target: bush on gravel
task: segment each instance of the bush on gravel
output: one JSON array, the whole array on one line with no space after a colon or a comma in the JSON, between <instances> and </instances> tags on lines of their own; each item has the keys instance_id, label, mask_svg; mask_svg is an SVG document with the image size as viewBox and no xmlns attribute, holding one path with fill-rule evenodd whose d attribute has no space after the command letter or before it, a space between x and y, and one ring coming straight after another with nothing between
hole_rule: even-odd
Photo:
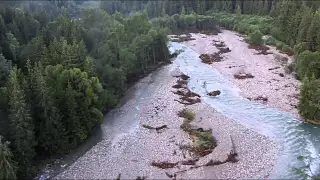
<instances>
[{"instance_id":1,"label":"bush on gravel","mask_svg":"<svg viewBox=\"0 0 320 180\"><path fill-rule=\"evenodd\" d=\"M254 31L254 32L249 34L249 36L248 41L250 45L261 45L263 44L263 40L262 38L263 34L258 30Z\"/></svg>"},{"instance_id":2,"label":"bush on gravel","mask_svg":"<svg viewBox=\"0 0 320 180\"><path fill-rule=\"evenodd\" d=\"M190 123L193 119L194 121L195 115L195 113L189 109L188 108L184 108L184 109L178 112L178 116L181 117L182 117L189 121Z\"/></svg>"}]
</instances>

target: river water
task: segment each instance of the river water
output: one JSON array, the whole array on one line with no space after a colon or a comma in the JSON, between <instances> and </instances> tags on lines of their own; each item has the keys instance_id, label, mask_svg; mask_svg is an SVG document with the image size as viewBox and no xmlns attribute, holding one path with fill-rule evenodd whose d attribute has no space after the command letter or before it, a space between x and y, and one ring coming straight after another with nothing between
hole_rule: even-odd
<instances>
[{"instance_id":1,"label":"river water","mask_svg":"<svg viewBox=\"0 0 320 180\"><path fill-rule=\"evenodd\" d=\"M183 50L175 60L175 64L181 71L190 76L190 81L188 85L191 90L201 95L202 99L208 104L219 112L243 125L252 129L264 135L271 137L279 142L281 150L275 166L269 178L276 179L283 178L288 179L299 178L294 169L303 167L311 161L311 172L318 175L320 171L319 164L320 166L320 145L319 141L320 137L320 130L319 126L304 123L290 114L258 103L253 102L239 95L240 90L225 78L216 70L212 66L202 63L197 52L179 43L172 42L169 46L171 52L178 50ZM216 97L208 97L205 92L209 91L218 90L222 92L220 96ZM303 161L298 159L299 155L305 157ZM202 86L205 81L206 86Z\"/></svg>"}]
</instances>

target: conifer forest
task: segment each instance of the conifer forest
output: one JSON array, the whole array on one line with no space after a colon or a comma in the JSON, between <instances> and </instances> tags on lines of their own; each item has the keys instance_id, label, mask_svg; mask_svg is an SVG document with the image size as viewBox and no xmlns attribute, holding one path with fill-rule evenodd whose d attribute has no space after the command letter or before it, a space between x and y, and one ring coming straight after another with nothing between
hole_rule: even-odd
<instances>
[{"instance_id":1,"label":"conifer forest","mask_svg":"<svg viewBox=\"0 0 320 180\"><path fill-rule=\"evenodd\" d=\"M219 32L223 29L237 32L247 36L249 45L270 45L294 58L294 63L288 67L289 71L294 72L301 83L297 108L300 115L305 121L320 125L320 1L298 0L180 0L173 1L167 0L103 0L99 1L73 0L48 0L44 1L0 1L0 179L33 179L39 171L39 162L56 157L61 157L75 149L89 137L94 129L103 122L105 114L118 106L127 89L140 79L164 64L172 64L168 46L169 41L168 34L176 34L205 32Z\"/></svg>"}]
</instances>

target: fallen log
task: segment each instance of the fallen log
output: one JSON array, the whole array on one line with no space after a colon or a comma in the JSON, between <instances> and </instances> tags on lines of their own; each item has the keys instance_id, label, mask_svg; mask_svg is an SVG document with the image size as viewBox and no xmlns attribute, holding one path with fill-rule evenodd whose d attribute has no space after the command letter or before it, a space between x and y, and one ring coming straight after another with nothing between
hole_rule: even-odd
<instances>
[{"instance_id":1,"label":"fallen log","mask_svg":"<svg viewBox=\"0 0 320 180\"><path fill-rule=\"evenodd\" d=\"M162 169L166 169L173 168L178 165L178 162L174 163L166 162L168 161L162 162L157 162L153 161L151 164L151 166L154 166Z\"/></svg>"}]
</instances>

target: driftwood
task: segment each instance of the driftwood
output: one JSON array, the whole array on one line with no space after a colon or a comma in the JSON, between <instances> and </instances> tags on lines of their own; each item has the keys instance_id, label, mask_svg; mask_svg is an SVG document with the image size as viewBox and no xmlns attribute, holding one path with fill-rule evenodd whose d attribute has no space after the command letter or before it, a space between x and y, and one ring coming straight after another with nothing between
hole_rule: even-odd
<instances>
[{"instance_id":1,"label":"driftwood","mask_svg":"<svg viewBox=\"0 0 320 180\"><path fill-rule=\"evenodd\" d=\"M234 78L237 79L241 79L254 78L254 76L252 74L248 73L242 73L240 74L234 74Z\"/></svg>"},{"instance_id":2,"label":"driftwood","mask_svg":"<svg viewBox=\"0 0 320 180\"><path fill-rule=\"evenodd\" d=\"M178 165L178 162L174 163L166 162L168 161L161 162L157 162L153 161L151 164L151 166L154 166L162 169L166 169L173 168Z\"/></svg>"},{"instance_id":3,"label":"driftwood","mask_svg":"<svg viewBox=\"0 0 320 180\"><path fill-rule=\"evenodd\" d=\"M187 102L186 102L174 99L176 100L173 101L176 101L180 103L181 104L188 105L192 105L200 102L202 101L198 98L196 99L193 100L195 101Z\"/></svg>"},{"instance_id":4,"label":"driftwood","mask_svg":"<svg viewBox=\"0 0 320 180\"><path fill-rule=\"evenodd\" d=\"M254 100L259 101L267 102L268 100L268 98L263 96L259 96L255 98L254 99Z\"/></svg>"},{"instance_id":5,"label":"driftwood","mask_svg":"<svg viewBox=\"0 0 320 180\"><path fill-rule=\"evenodd\" d=\"M180 76L182 80L188 80L190 77L184 74L181 74Z\"/></svg>"},{"instance_id":6,"label":"driftwood","mask_svg":"<svg viewBox=\"0 0 320 180\"><path fill-rule=\"evenodd\" d=\"M273 70L281 68L278 66L277 67L271 68L267 69L269 70Z\"/></svg>"},{"instance_id":7,"label":"driftwood","mask_svg":"<svg viewBox=\"0 0 320 180\"><path fill-rule=\"evenodd\" d=\"M251 45L247 46L251 49L254 49L258 51L259 52L254 54L258 55L266 55L271 54L273 53L267 51L270 49L270 48L264 45Z\"/></svg>"},{"instance_id":8,"label":"driftwood","mask_svg":"<svg viewBox=\"0 0 320 180\"><path fill-rule=\"evenodd\" d=\"M153 126L143 124L142 127L146 128L147 129L156 130L159 134L159 130L165 129L168 128L167 125L163 125L158 127L151 127Z\"/></svg>"},{"instance_id":9,"label":"driftwood","mask_svg":"<svg viewBox=\"0 0 320 180\"><path fill-rule=\"evenodd\" d=\"M199 159L191 159L189 160L181 161L181 164L184 165L195 165L198 160L199 162Z\"/></svg>"},{"instance_id":10,"label":"driftwood","mask_svg":"<svg viewBox=\"0 0 320 180\"><path fill-rule=\"evenodd\" d=\"M145 180L147 178L144 176L140 177L139 175L136 179L137 180Z\"/></svg>"}]
</instances>

